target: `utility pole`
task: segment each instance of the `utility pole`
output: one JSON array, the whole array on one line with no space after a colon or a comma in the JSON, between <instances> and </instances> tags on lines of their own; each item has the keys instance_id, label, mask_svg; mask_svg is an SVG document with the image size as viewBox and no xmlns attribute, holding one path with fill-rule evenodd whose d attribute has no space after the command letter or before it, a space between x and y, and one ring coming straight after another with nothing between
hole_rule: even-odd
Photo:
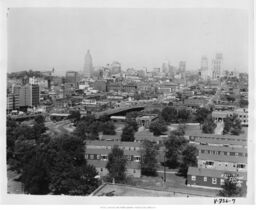
<instances>
[{"instance_id":1,"label":"utility pole","mask_svg":"<svg viewBox=\"0 0 256 210\"><path fill-rule=\"evenodd\" d=\"M166 166L165 163L166 165L165 161L166 155L166 150L164 150L164 182L166 182Z\"/></svg>"}]
</instances>

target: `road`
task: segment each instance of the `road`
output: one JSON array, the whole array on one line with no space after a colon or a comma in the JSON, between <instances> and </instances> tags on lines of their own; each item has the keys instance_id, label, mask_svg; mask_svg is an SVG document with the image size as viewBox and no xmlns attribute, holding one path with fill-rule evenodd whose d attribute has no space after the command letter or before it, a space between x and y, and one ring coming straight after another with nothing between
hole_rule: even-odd
<instances>
[{"instance_id":1,"label":"road","mask_svg":"<svg viewBox=\"0 0 256 210\"><path fill-rule=\"evenodd\" d=\"M72 127L71 122L68 120L64 120L62 121L56 122L56 123L51 121L45 122L45 125L48 129L48 131L50 134L51 135L65 134L72 132L74 129L74 127Z\"/></svg>"}]
</instances>

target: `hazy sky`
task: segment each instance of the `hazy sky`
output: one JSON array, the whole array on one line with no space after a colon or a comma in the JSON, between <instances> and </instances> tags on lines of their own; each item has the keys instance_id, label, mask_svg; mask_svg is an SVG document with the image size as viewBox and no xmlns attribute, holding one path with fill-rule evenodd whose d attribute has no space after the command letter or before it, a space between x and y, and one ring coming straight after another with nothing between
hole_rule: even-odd
<instances>
[{"instance_id":1,"label":"hazy sky","mask_svg":"<svg viewBox=\"0 0 256 210\"><path fill-rule=\"evenodd\" d=\"M197 70L200 66L201 55L206 55L210 62L217 52L223 53L224 61L224 69L232 70L235 68L240 71L247 71L248 65L248 17L245 10L227 9L111 9L61 8L37 8L23 8L15 9L11 8L8 15L8 71L32 70L49 70L54 67L58 75L68 70L82 71L86 51L90 49L95 67L118 61L122 64L123 69L130 67L141 68L145 66L149 69L156 67L161 67L164 61L169 61L171 65L177 66L180 60L186 60L188 70Z\"/></svg>"}]
</instances>

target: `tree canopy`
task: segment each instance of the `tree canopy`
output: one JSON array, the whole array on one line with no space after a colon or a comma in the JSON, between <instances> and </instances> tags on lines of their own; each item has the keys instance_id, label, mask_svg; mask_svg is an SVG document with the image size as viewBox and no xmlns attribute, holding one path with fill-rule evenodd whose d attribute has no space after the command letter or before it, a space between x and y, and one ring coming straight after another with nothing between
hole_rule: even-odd
<instances>
[{"instance_id":1,"label":"tree canopy","mask_svg":"<svg viewBox=\"0 0 256 210\"><path fill-rule=\"evenodd\" d=\"M134 130L133 127L129 126L125 126L123 130L122 129L121 141L132 142L135 140L134 134Z\"/></svg>"},{"instance_id":2,"label":"tree canopy","mask_svg":"<svg viewBox=\"0 0 256 210\"><path fill-rule=\"evenodd\" d=\"M218 195L222 197L241 197L246 195L246 189L244 189L240 186L238 186L237 180L231 175L229 175L225 180L224 184L221 191L219 191Z\"/></svg>"},{"instance_id":3,"label":"tree canopy","mask_svg":"<svg viewBox=\"0 0 256 210\"><path fill-rule=\"evenodd\" d=\"M153 132L153 135L158 136L163 134L165 134L163 133L167 131L167 127L165 122L163 121L158 120L156 121L151 123L149 127L150 132Z\"/></svg>"},{"instance_id":4,"label":"tree canopy","mask_svg":"<svg viewBox=\"0 0 256 210\"><path fill-rule=\"evenodd\" d=\"M126 176L125 174L126 170L127 161L124 155L124 153L122 149L118 148L118 146L114 146L111 152L108 156L108 162L106 166L109 172L109 176L112 178L114 178L116 182L121 182L125 180Z\"/></svg>"},{"instance_id":5,"label":"tree canopy","mask_svg":"<svg viewBox=\"0 0 256 210\"><path fill-rule=\"evenodd\" d=\"M166 153L166 160L165 164L170 168L176 168L181 164L182 160L182 152L184 148L187 144L187 140L182 136L174 135L172 132L168 139L165 143Z\"/></svg>"},{"instance_id":6,"label":"tree canopy","mask_svg":"<svg viewBox=\"0 0 256 210\"><path fill-rule=\"evenodd\" d=\"M187 172L189 167L197 167L197 163L198 149L193 145L188 144L185 148L182 153L182 163L180 164L179 171L180 174L186 177L187 176Z\"/></svg>"},{"instance_id":7,"label":"tree canopy","mask_svg":"<svg viewBox=\"0 0 256 210\"><path fill-rule=\"evenodd\" d=\"M230 117L228 115L224 120L224 125L223 134L229 134L229 133L233 135L238 135L242 132L242 128L241 121L238 117L237 115L234 115Z\"/></svg>"},{"instance_id":8,"label":"tree canopy","mask_svg":"<svg viewBox=\"0 0 256 210\"><path fill-rule=\"evenodd\" d=\"M144 175L152 176L156 176L157 174L157 161L158 149L155 143L147 140L144 140L142 146L142 152L141 169L141 173Z\"/></svg>"},{"instance_id":9,"label":"tree canopy","mask_svg":"<svg viewBox=\"0 0 256 210\"><path fill-rule=\"evenodd\" d=\"M204 121L203 126L202 124L202 129L203 133L211 134L214 133L216 126L217 126L212 117L209 115Z\"/></svg>"}]
</instances>

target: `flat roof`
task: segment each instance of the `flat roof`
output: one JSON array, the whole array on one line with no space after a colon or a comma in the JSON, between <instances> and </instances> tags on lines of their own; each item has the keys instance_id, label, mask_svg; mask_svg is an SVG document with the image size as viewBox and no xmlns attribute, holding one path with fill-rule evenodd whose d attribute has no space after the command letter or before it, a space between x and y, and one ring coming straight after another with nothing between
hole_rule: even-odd
<instances>
[{"instance_id":1,"label":"flat roof","mask_svg":"<svg viewBox=\"0 0 256 210\"><path fill-rule=\"evenodd\" d=\"M246 153L247 151L247 149L243 148L226 147L224 147L214 146L204 145L198 145L198 147L197 145L198 149L211 150L219 151L230 152L239 152Z\"/></svg>"},{"instance_id":2,"label":"flat roof","mask_svg":"<svg viewBox=\"0 0 256 210\"><path fill-rule=\"evenodd\" d=\"M247 141L247 137L244 135L238 135L240 136L232 135L225 135L209 134L201 133L201 130L196 130L192 131L187 131L186 135L190 136L201 137L210 138L221 139L225 139L229 140L227 139L238 140L242 140Z\"/></svg>"},{"instance_id":3,"label":"flat roof","mask_svg":"<svg viewBox=\"0 0 256 210\"><path fill-rule=\"evenodd\" d=\"M194 140L194 142L201 143L215 144L219 144L222 145L220 144L231 145L236 145L247 146L247 141L236 141L235 139L229 140L223 139L219 140L213 139L202 138Z\"/></svg>"},{"instance_id":4,"label":"flat roof","mask_svg":"<svg viewBox=\"0 0 256 210\"><path fill-rule=\"evenodd\" d=\"M95 160L90 160L88 159L86 160L88 164L95 166L97 168L106 168L106 166L108 162L109 161ZM140 168L140 163L131 161L127 161L127 163L126 167L132 169L140 169L141 167Z\"/></svg>"},{"instance_id":5,"label":"flat roof","mask_svg":"<svg viewBox=\"0 0 256 210\"><path fill-rule=\"evenodd\" d=\"M120 146L124 147L122 146L129 147L141 147L141 144L136 142L129 142L113 141L104 141L94 140L92 141L86 141L86 145L89 145L87 146L91 145L94 146L92 145L99 146L112 146L116 145Z\"/></svg>"},{"instance_id":6,"label":"flat roof","mask_svg":"<svg viewBox=\"0 0 256 210\"><path fill-rule=\"evenodd\" d=\"M204 160L208 160L224 162L241 163L247 163L247 157L233 156L223 155L219 155L205 154L199 153L199 157L198 159Z\"/></svg>"},{"instance_id":7,"label":"flat roof","mask_svg":"<svg viewBox=\"0 0 256 210\"><path fill-rule=\"evenodd\" d=\"M234 174L236 176L238 175L241 179L246 180L247 180L247 173L245 172L237 172L231 171L219 170L203 168L191 167L189 167L188 172L187 174L190 175L200 176L204 176L216 178L224 178L224 174Z\"/></svg>"},{"instance_id":8,"label":"flat roof","mask_svg":"<svg viewBox=\"0 0 256 210\"><path fill-rule=\"evenodd\" d=\"M86 154L104 154L109 155L107 154L111 153L112 150L110 149L86 149ZM130 150L122 150L124 151L124 155L129 155L140 156L140 153L138 151Z\"/></svg>"}]
</instances>

